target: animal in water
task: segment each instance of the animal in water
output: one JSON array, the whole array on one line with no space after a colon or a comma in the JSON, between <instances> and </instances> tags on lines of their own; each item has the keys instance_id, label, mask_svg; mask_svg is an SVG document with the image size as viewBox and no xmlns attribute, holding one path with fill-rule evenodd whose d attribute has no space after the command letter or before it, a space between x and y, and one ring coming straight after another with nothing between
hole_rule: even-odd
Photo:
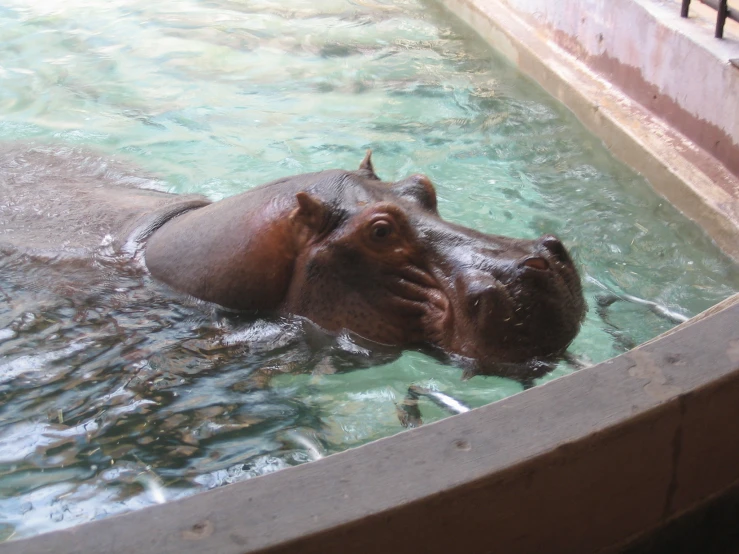
<instances>
[{"instance_id":1,"label":"animal in water","mask_svg":"<svg viewBox=\"0 0 739 554\"><path fill-rule=\"evenodd\" d=\"M152 190L154 181L141 178L127 167L78 150L41 145L34 148L6 148L0 155L0 250L20 249L37 256L93 257L104 247L128 256L143 255L143 263L153 277L176 290L230 310L252 314L290 314L304 317L329 332L348 331L371 342L394 347L428 349L502 375L508 366L561 355L578 332L585 310L580 278L566 247L553 235L527 240L483 233L440 218L435 187L427 176L416 174L395 182L385 182L376 175L369 150L357 170L330 170L285 177L214 203L198 195L183 196Z\"/></svg>"}]
</instances>

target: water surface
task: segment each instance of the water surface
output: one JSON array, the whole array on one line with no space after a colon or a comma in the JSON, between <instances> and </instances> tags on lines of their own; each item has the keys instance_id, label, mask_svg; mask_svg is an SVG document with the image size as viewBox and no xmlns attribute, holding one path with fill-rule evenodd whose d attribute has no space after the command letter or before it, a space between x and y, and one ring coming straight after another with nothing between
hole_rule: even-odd
<instances>
[{"instance_id":1,"label":"water surface","mask_svg":"<svg viewBox=\"0 0 739 554\"><path fill-rule=\"evenodd\" d=\"M336 167L354 169L371 146L378 175L389 181L424 171L437 185L441 216L483 231L530 238L554 232L569 246L583 274L590 312L569 353L586 363L600 362L674 326L643 306L619 301L600 311L597 297L611 291L649 299L685 316L695 315L739 289L739 273L703 233L650 190L643 179L618 162L561 106L435 5L419 0L331 0L179 1L6 0L0 12L0 140L99 151L102 171L107 156L160 177L154 186L220 199L281 176ZM70 269L62 260L38 262L10 252L0 255L0 541L72 525L274 471L401 431L395 407L412 383L439 389L475 407L521 391L520 383L492 376L463 380L461 370L412 351L397 360L344 337L327 337L301 319L247 321L234 319L153 283L143 271L106 262L104 251L94 267ZM448 415L422 399L425 423ZM573 372L573 365L563 362L540 382Z\"/></svg>"}]
</instances>

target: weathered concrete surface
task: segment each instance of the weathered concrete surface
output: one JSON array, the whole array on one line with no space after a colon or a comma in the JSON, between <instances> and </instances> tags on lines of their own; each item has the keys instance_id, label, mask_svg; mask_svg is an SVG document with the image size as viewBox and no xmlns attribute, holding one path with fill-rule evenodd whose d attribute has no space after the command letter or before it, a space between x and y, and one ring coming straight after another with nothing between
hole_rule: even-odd
<instances>
[{"instance_id":1,"label":"weathered concrete surface","mask_svg":"<svg viewBox=\"0 0 739 554\"><path fill-rule=\"evenodd\" d=\"M511 8L550 40L602 75L658 116L664 119L723 163L735 174L739 174L739 74L728 61L739 56L739 25L732 21L725 27L725 40L717 40L713 37L715 10L711 22L705 12L710 10L697 1L692 2L689 21L680 17L680 2L676 0L572 0L553 2L546 0L502 0Z\"/></svg>"},{"instance_id":2,"label":"weathered concrete surface","mask_svg":"<svg viewBox=\"0 0 739 554\"><path fill-rule=\"evenodd\" d=\"M705 7L696 1L691 8L691 20L680 19L678 0L488 0L441 0L444 4L547 90L568 106L589 129L600 136L615 154L645 176L655 188L689 217L697 221L728 254L739 260L739 70L729 63L730 58L739 58L739 25L728 20L725 40L714 39Z\"/></svg>"},{"instance_id":3,"label":"weathered concrete surface","mask_svg":"<svg viewBox=\"0 0 739 554\"><path fill-rule=\"evenodd\" d=\"M684 324L681 329L614 359L493 404L311 463L162 505L25 540L0 544L0 554L65 554L73 552L141 553L350 552L429 552L583 553L609 550L652 529L739 482L739 314L739 294L708 315Z\"/></svg>"}]
</instances>

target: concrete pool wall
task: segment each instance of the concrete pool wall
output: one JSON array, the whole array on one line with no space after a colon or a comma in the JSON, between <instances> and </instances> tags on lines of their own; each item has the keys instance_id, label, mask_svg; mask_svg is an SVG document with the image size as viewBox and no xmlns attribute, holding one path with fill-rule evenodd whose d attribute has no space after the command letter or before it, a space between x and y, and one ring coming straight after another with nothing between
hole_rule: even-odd
<instances>
[{"instance_id":1,"label":"concrete pool wall","mask_svg":"<svg viewBox=\"0 0 739 554\"><path fill-rule=\"evenodd\" d=\"M28 539L0 543L0 553L143 552L159 553L330 552L613 552L738 487L739 481L739 294L667 334L621 356L490 405L314 462L165 504ZM685 213L700 223L727 253L739 260L739 171L734 167L739 141L738 72L725 56L739 57L736 27L731 21L714 64L704 51L713 52L713 28L697 19L678 22L679 2L653 0L444 0L452 10L566 105L622 159L646 176L656 189ZM687 58L698 55L697 74L686 80L662 73L678 46ZM693 81L715 79L716 90ZM644 66L629 64L631 54ZM664 53L655 57L649 45Z\"/></svg>"},{"instance_id":2,"label":"concrete pool wall","mask_svg":"<svg viewBox=\"0 0 739 554\"><path fill-rule=\"evenodd\" d=\"M694 1L688 19L681 18L679 0L567 0L552 2L545 0L444 0L443 4L566 106L623 161L644 175L654 188L687 216L699 223L726 253L739 261L739 66L730 62L739 59L739 23L727 21L724 40L713 38L715 11Z\"/></svg>"}]
</instances>

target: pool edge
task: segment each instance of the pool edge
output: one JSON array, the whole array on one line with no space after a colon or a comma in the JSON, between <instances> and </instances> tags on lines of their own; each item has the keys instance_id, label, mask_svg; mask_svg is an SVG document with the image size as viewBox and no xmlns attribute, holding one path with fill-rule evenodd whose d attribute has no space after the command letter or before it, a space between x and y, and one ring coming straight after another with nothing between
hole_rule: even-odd
<instances>
[{"instance_id":1,"label":"pool edge","mask_svg":"<svg viewBox=\"0 0 739 554\"><path fill-rule=\"evenodd\" d=\"M562 34L543 16L537 21L535 13L524 21L524 14L517 13L503 0L436 0L465 23L516 66L571 110L587 129L600 138L615 156L644 176L656 191L689 218L698 223L726 254L739 262L739 176L657 114L649 110L602 76L585 62L591 58L571 54L559 46L554 39ZM659 27L661 35L685 37L678 33L671 34ZM640 0L633 0L633 8L641 10ZM562 40L578 41L580 37L566 37ZM566 5L579 4L581 0L570 0ZM731 69L735 76L739 83L739 71Z\"/></svg>"}]
</instances>

